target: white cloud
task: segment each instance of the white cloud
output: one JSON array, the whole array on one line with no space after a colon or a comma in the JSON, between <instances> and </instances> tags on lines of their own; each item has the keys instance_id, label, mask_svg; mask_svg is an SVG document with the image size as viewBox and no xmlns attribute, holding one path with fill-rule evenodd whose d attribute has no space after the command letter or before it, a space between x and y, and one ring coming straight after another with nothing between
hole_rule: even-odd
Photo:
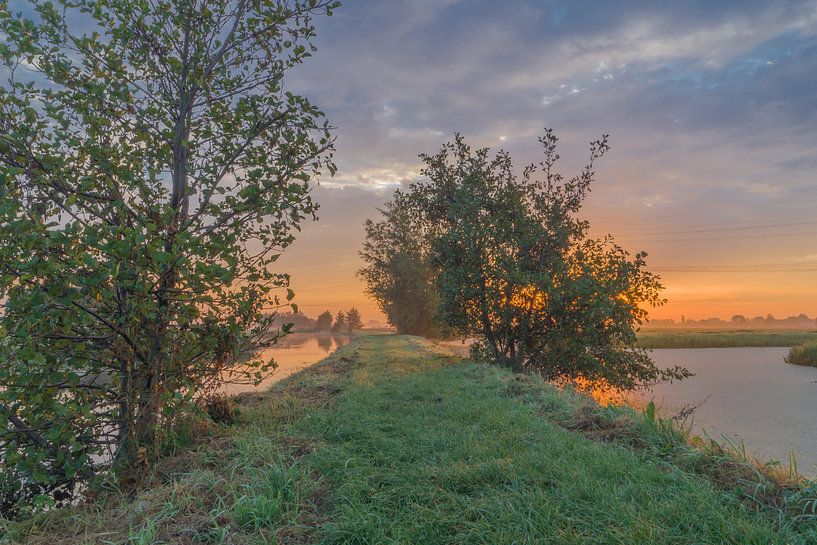
<instances>
[{"instance_id":1,"label":"white cloud","mask_svg":"<svg viewBox=\"0 0 817 545\"><path fill-rule=\"evenodd\" d=\"M393 118L396 114L396 110L387 104L380 109L375 112L374 116L376 120L381 121Z\"/></svg>"},{"instance_id":2,"label":"white cloud","mask_svg":"<svg viewBox=\"0 0 817 545\"><path fill-rule=\"evenodd\" d=\"M399 127L393 127L388 130L387 134L390 139L419 139L431 137L438 137L445 134L441 131L429 128L411 129Z\"/></svg>"},{"instance_id":3,"label":"white cloud","mask_svg":"<svg viewBox=\"0 0 817 545\"><path fill-rule=\"evenodd\" d=\"M328 188L339 188L354 187L373 191L382 192L390 189L394 189L413 181L419 176L420 164L412 165L400 163L382 164L347 172L340 172L330 180L321 182L321 186Z\"/></svg>"}]
</instances>

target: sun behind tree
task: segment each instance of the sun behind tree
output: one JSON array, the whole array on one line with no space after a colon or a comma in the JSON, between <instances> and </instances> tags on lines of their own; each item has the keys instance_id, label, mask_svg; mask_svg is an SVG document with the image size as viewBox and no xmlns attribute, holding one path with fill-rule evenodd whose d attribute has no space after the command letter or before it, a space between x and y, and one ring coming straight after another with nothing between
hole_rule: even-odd
<instances>
[{"instance_id":1,"label":"sun behind tree","mask_svg":"<svg viewBox=\"0 0 817 545\"><path fill-rule=\"evenodd\" d=\"M594 177L594 162L608 151L607 137L591 143L589 163L573 178L565 178L555 171L557 137L548 129L540 140L545 156L540 164L527 166L518 176L507 151L491 155L487 148L473 150L460 135L434 155L420 155L425 165L422 180L411 185L405 193L397 191L393 201L384 207L384 220L377 224L368 221L363 256L369 266L360 271L371 293L395 324L399 316L412 313L412 301L383 286L405 286L405 270L429 269L411 280L423 286L411 293L433 292L436 303L433 313L441 325L459 336L476 339L472 347L473 355L519 371L533 371L553 380L580 379L627 388L665 378L680 378L688 374L682 369L658 370L646 352L636 346L636 330L647 318L646 306L662 304L660 279L646 270L645 252L631 257L608 236L599 241L588 237L589 222L577 217ZM406 258L414 267L393 266Z\"/></svg>"}]
</instances>

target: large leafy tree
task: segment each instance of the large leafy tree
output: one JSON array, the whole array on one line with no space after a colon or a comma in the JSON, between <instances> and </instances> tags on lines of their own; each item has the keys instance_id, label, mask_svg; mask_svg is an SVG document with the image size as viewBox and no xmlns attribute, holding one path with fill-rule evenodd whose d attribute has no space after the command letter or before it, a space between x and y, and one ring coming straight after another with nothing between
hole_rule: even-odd
<instances>
[{"instance_id":1,"label":"large leafy tree","mask_svg":"<svg viewBox=\"0 0 817 545\"><path fill-rule=\"evenodd\" d=\"M272 265L301 222L315 214L309 183L324 170L333 171L331 134L321 112L305 98L286 90L285 74L313 53L314 16L331 12L338 2L327 0L87 0L31 1L28 16L14 13L0 0L0 55L4 82L0 88L0 294L4 305L0 336L0 438L6 492L21 482L70 487L73 480L91 476L100 465L126 464L151 451L179 405L224 380L257 380L269 369L270 362L254 361L257 350L277 340L268 309L279 307L282 288L290 299L287 275L273 272Z\"/></svg>"},{"instance_id":2,"label":"large leafy tree","mask_svg":"<svg viewBox=\"0 0 817 545\"><path fill-rule=\"evenodd\" d=\"M441 323L463 336L475 338L474 352L517 371L534 371L552 380L583 379L624 388L668 378L681 378L687 374L683 369L658 370L646 352L636 347L636 329L647 319L647 307L662 304L660 279L646 270L645 252L631 256L609 237L599 240L588 237L589 222L577 217L594 178L594 163L609 149L606 138L591 143L589 162L575 177L565 178L556 171L556 136L549 129L541 139L544 160L517 173L508 153L501 151L493 155L487 148L473 150L460 135L434 155L422 155L424 180L414 184L399 199L410 201L410 220L422 224L429 240L427 250L438 300L437 315ZM397 256L396 244L375 248L386 255L379 259L385 263ZM369 237L368 244L377 244L378 237Z\"/></svg>"},{"instance_id":3,"label":"large leafy tree","mask_svg":"<svg viewBox=\"0 0 817 545\"><path fill-rule=\"evenodd\" d=\"M365 239L360 255L366 265L358 271L358 275L365 281L367 293L374 299L393 327L400 333L432 337L441 337L441 327L436 318L439 299L434 286L436 271L430 261L430 236L435 230L424 218L423 211L416 206L412 198L398 190L380 211L382 218L377 221L369 219L364 223Z\"/></svg>"}]
</instances>

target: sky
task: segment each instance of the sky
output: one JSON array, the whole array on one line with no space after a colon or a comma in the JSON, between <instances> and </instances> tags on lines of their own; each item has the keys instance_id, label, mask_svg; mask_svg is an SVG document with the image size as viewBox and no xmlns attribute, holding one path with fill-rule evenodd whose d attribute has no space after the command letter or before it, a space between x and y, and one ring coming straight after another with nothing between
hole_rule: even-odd
<instances>
[{"instance_id":1,"label":"sky","mask_svg":"<svg viewBox=\"0 0 817 545\"><path fill-rule=\"evenodd\" d=\"M540 158L537 136L548 126L560 136L561 172L570 175L585 163L588 142L609 133L612 150L598 165L596 181L582 214L591 222L593 235L612 234L628 251L647 251L649 268L663 276L668 304L651 312L654 318L775 315L817 314L817 72L817 1L608 2L505 0L346 0L333 17L317 20L316 55L290 75L289 86L320 105L335 128L338 175L323 179L313 194L321 206L319 222L307 225L278 263L290 274L300 308L307 314L356 306L367 320L383 320L357 276L364 221L398 188L418 179L421 153L432 153L459 131L472 145L508 149L519 167Z\"/></svg>"}]
</instances>

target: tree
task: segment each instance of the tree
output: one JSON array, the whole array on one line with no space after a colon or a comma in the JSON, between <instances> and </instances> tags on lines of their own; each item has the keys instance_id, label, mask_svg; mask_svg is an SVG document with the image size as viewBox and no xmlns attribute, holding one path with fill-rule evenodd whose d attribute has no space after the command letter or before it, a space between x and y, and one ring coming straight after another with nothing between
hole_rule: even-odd
<instances>
[{"instance_id":1,"label":"tree","mask_svg":"<svg viewBox=\"0 0 817 545\"><path fill-rule=\"evenodd\" d=\"M150 2L74 0L31 0L32 18L10 13L5 1L0 2L0 52L7 81L0 86L0 296L4 303L0 349L0 441L3 445L4 497L22 482L68 487L107 466L123 468L136 459L143 446L149 456L181 405L216 387L222 379L259 381L273 364L253 356L279 338L265 309L278 308L292 298L287 276L271 269L280 252L293 241L293 232L317 210L310 196L311 182L325 170L333 174L332 137L322 113L305 98L285 90L284 74L311 55L315 15L330 14L337 1L286 2L282 0L157 0Z\"/></svg>"},{"instance_id":2,"label":"tree","mask_svg":"<svg viewBox=\"0 0 817 545\"><path fill-rule=\"evenodd\" d=\"M731 317L731 321L735 324L742 324L746 323L747 320L745 316L741 315L734 315Z\"/></svg>"},{"instance_id":3,"label":"tree","mask_svg":"<svg viewBox=\"0 0 817 545\"><path fill-rule=\"evenodd\" d=\"M355 330L361 329L363 325L360 313L356 308L351 307L346 314L346 326L349 333L351 333Z\"/></svg>"},{"instance_id":4,"label":"tree","mask_svg":"<svg viewBox=\"0 0 817 545\"><path fill-rule=\"evenodd\" d=\"M582 378L624 388L661 379L680 378L688 374L684 369L658 370L645 350L636 347L636 329L648 317L643 305L661 305L659 278L647 271L644 252L631 257L608 236L598 241L587 236L590 223L577 217L594 176L593 163L609 150L606 137L591 144L589 162L578 175L568 179L555 172L557 138L549 129L540 140L545 152L543 161L516 174L510 156L502 151L491 157L489 149L472 150L459 135L434 155L422 155L424 179L410 186L407 196L419 212L412 219L424 222L431 235L431 262L435 268L440 320L463 336L476 338L475 353L517 371L534 371L554 380Z\"/></svg>"},{"instance_id":5,"label":"tree","mask_svg":"<svg viewBox=\"0 0 817 545\"><path fill-rule=\"evenodd\" d=\"M286 328L291 331L308 330L316 328L316 322L312 319L298 311L299 312L277 312L272 322L273 326L281 329Z\"/></svg>"},{"instance_id":6,"label":"tree","mask_svg":"<svg viewBox=\"0 0 817 545\"><path fill-rule=\"evenodd\" d=\"M317 317L316 322L316 328L320 331L330 331L332 324L332 316L329 310L326 310Z\"/></svg>"},{"instance_id":7,"label":"tree","mask_svg":"<svg viewBox=\"0 0 817 545\"><path fill-rule=\"evenodd\" d=\"M427 222L422 221L419 210L412 205L412 200L398 190L379 212L383 217L378 223L368 218L364 225L366 236L363 248L360 254L366 266L358 271L358 275L365 281L367 293L375 300L381 310L398 333L433 337L441 337L441 329L436 317L439 300L434 284L436 273L430 261L430 234Z\"/></svg>"},{"instance_id":8,"label":"tree","mask_svg":"<svg viewBox=\"0 0 817 545\"><path fill-rule=\"evenodd\" d=\"M332 326L332 332L339 332L343 331L346 327L346 316L343 311L338 311L337 315L336 315L334 324Z\"/></svg>"}]
</instances>

